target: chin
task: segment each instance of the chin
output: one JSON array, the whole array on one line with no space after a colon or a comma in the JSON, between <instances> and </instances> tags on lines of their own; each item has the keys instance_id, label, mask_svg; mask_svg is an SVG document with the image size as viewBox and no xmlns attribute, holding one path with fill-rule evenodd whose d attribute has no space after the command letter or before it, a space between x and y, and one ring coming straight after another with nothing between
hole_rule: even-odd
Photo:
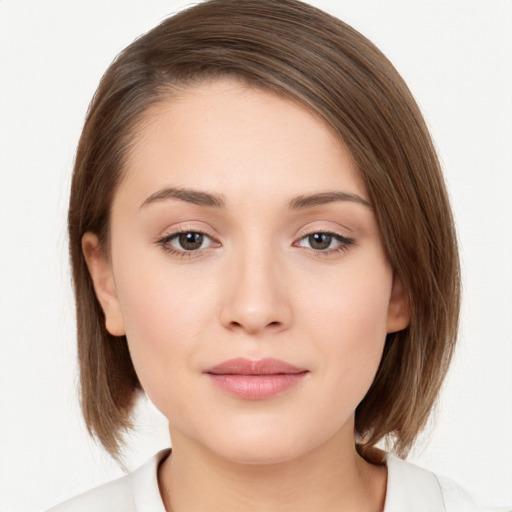
<instances>
[{"instance_id":1,"label":"chin","mask_svg":"<svg viewBox=\"0 0 512 512\"><path fill-rule=\"evenodd\" d=\"M237 464L256 465L266 465L284 463L297 459L303 453L295 446L290 446L288 443L284 444L282 438L279 443L269 442L268 444L245 442L230 442L227 447L219 446L215 446L215 452L224 459Z\"/></svg>"},{"instance_id":2,"label":"chin","mask_svg":"<svg viewBox=\"0 0 512 512\"><path fill-rule=\"evenodd\" d=\"M293 431L293 428L267 424L245 429L227 429L212 442L211 448L217 455L228 461L241 464L262 465L275 464L288 462L298 458L321 443L321 439L311 439L310 433Z\"/></svg>"}]
</instances>

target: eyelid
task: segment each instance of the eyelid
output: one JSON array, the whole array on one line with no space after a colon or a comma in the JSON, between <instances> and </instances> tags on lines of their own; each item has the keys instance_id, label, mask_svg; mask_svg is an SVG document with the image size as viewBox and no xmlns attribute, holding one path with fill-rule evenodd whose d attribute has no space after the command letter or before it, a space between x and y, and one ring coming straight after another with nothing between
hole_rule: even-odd
<instances>
[{"instance_id":1,"label":"eyelid","mask_svg":"<svg viewBox=\"0 0 512 512\"><path fill-rule=\"evenodd\" d=\"M208 237L213 240L218 241L218 236L214 234L214 230L209 226L202 222L198 223L192 222L183 222L185 223L176 224L169 226L162 230L160 232L155 238L155 242L165 238L169 238L184 233L199 233Z\"/></svg>"},{"instance_id":2,"label":"eyelid","mask_svg":"<svg viewBox=\"0 0 512 512\"><path fill-rule=\"evenodd\" d=\"M353 230L336 222L330 221L314 221L304 225L296 231L295 239L297 239L317 233L321 233L330 234L348 240L356 241L353 237Z\"/></svg>"}]
</instances>

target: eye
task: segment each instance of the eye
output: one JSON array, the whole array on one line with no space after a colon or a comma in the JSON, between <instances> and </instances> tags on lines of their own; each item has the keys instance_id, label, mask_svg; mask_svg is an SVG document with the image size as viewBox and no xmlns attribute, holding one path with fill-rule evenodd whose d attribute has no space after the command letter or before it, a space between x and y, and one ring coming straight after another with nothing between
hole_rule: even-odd
<instances>
[{"instance_id":1,"label":"eye","mask_svg":"<svg viewBox=\"0 0 512 512\"><path fill-rule=\"evenodd\" d=\"M327 252L347 249L350 245L354 244L354 240L335 233L325 232L315 232L317 233L312 233L301 238L297 244L298 246L311 249L318 252Z\"/></svg>"},{"instance_id":2,"label":"eye","mask_svg":"<svg viewBox=\"0 0 512 512\"><path fill-rule=\"evenodd\" d=\"M188 251L192 251L197 250L203 248L203 246L207 241L207 237L201 233L197 232L188 232L184 233L181 233L172 238L170 242L173 245L177 245L180 249Z\"/></svg>"},{"instance_id":3,"label":"eye","mask_svg":"<svg viewBox=\"0 0 512 512\"><path fill-rule=\"evenodd\" d=\"M180 254L198 252L211 246L214 245L213 240L207 235L201 232L195 231L184 231L182 232L174 233L158 241L158 244L162 246L167 251Z\"/></svg>"}]
</instances>

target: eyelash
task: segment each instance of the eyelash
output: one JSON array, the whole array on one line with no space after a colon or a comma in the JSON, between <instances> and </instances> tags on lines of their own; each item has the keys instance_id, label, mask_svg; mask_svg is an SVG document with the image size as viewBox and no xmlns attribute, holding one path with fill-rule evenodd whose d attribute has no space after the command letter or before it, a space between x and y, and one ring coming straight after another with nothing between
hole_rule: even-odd
<instances>
[{"instance_id":1,"label":"eyelash","mask_svg":"<svg viewBox=\"0 0 512 512\"><path fill-rule=\"evenodd\" d=\"M329 231L314 231L302 236L298 241L293 244L294 247L300 247L315 255L323 257L332 255L343 252L356 243L354 239ZM190 234L199 235L210 240L210 244L206 249L213 246L220 247L220 243L216 241L208 234L200 230L183 228L171 234L160 239L156 242L165 252L181 259L187 258L189 259L202 256L206 248L189 250L176 248L170 243L175 239L184 234ZM339 242L337 246L323 250L301 245L301 242L315 235L323 235Z\"/></svg>"}]
</instances>

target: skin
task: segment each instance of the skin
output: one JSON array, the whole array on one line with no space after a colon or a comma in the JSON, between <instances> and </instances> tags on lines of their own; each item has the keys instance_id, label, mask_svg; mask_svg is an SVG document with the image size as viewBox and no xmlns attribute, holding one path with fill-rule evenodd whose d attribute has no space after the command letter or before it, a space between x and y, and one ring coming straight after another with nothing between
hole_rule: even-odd
<instances>
[{"instance_id":1,"label":"skin","mask_svg":"<svg viewBox=\"0 0 512 512\"><path fill-rule=\"evenodd\" d=\"M381 359L386 333L406 328L409 318L404 291L393 275L382 246L373 210L350 153L323 123L303 107L281 97L224 79L185 88L147 113L127 161L125 174L112 204L110 245L107 252L99 249L97 237L90 232L83 237L83 249L109 331L115 335L126 335L134 365L144 390L169 421L173 453L159 468L159 484L167 510L380 511L385 501L386 467L370 464L356 454L354 434L354 411L370 387ZM246 400L229 395L211 383L204 370L236 356L256 360L271 356L307 370L306 376L295 387L264 400ZM175 189L199 191L214 195L223 206L190 203L191 196L176 197ZM176 232L204 233L201 249L185 250ZM342 192L347 196L313 201L297 201L305 196ZM330 233L325 246L312 243L314 233Z\"/></svg>"}]
</instances>

